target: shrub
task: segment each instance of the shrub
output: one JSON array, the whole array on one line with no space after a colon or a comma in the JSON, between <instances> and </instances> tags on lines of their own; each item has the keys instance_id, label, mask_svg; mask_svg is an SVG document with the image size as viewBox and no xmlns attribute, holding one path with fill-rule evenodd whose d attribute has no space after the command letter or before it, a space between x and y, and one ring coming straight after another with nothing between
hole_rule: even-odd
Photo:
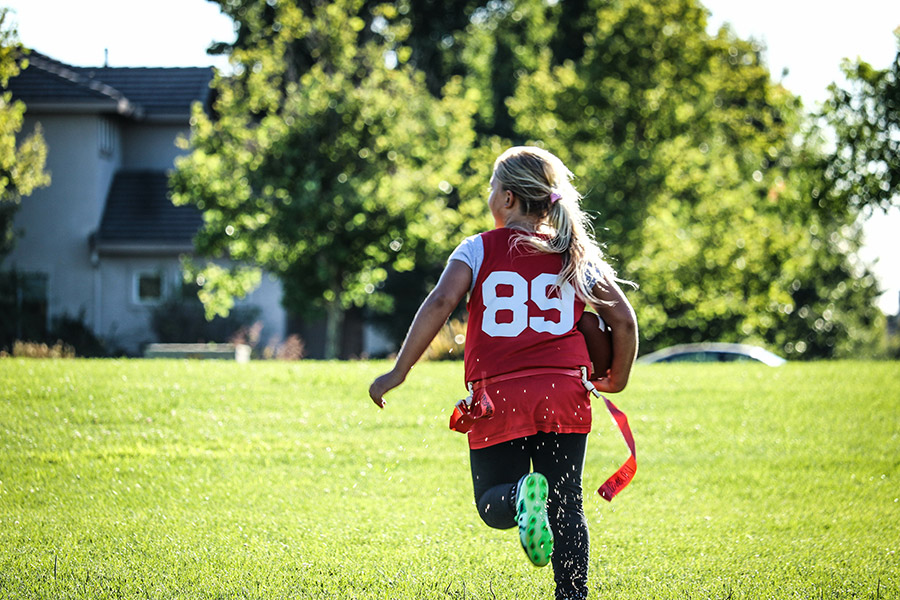
<instances>
[{"instance_id":1,"label":"shrub","mask_svg":"<svg viewBox=\"0 0 900 600\"><path fill-rule=\"evenodd\" d=\"M13 347L11 356L25 358L74 358L76 354L74 347L61 341L57 341L54 345L50 346L46 343L28 342L17 340L13 343ZM0 353L0 357L7 357L11 355L4 351Z\"/></svg>"},{"instance_id":2,"label":"shrub","mask_svg":"<svg viewBox=\"0 0 900 600\"><path fill-rule=\"evenodd\" d=\"M217 317L208 322L202 303L197 298L172 298L154 308L151 313L151 327L160 343L188 343L221 342L232 339L242 328L249 328L258 318L261 311L257 306L235 306L226 318Z\"/></svg>"},{"instance_id":3,"label":"shrub","mask_svg":"<svg viewBox=\"0 0 900 600\"><path fill-rule=\"evenodd\" d=\"M43 342L50 343L54 340L61 341L72 348L77 356L89 358L96 357L106 357L123 353L121 351L113 350L102 340L96 336L92 330L85 322L85 315L83 310L77 317L66 314L53 318L50 330L44 338Z\"/></svg>"},{"instance_id":4,"label":"shrub","mask_svg":"<svg viewBox=\"0 0 900 600\"><path fill-rule=\"evenodd\" d=\"M250 346L253 358L269 360L302 360L306 355L305 344L300 336L296 334L292 334L280 342L276 337L272 339L267 346L260 351L259 344L262 330L264 326L261 320L250 325L242 327L233 335L230 341L235 344L242 344Z\"/></svg>"},{"instance_id":5,"label":"shrub","mask_svg":"<svg viewBox=\"0 0 900 600\"><path fill-rule=\"evenodd\" d=\"M296 334L290 334L282 343L271 344L264 349L262 358L288 361L295 360L300 360L304 358L306 354L305 344L300 336Z\"/></svg>"},{"instance_id":6,"label":"shrub","mask_svg":"<svg viewBox=\"0 0 900 600\"><path fill-rule=\"evenodd\" d=\"M97 337L85 321L84 310L77 317L66 314L52 318L50 327L42 330L30 326L25 328L20 337L10 338L11 332L7 330L0 348L4 352L3 356L18 356L39 358L104 357L123 354L121 350L112 350L104 341Z\"/></svg>"},{"instance_id":7,"label":"shrub","mask_svg":"<svg viewBox=\"0 0 900 600\"><path fill-rule=\"evenodd\" d=\"M464 357L465 337L466 331L466 322L459 319L451 319L439 332L423 355L424 360L438 361L443 360L462 360Z\"/></svg>"}]
</instances>

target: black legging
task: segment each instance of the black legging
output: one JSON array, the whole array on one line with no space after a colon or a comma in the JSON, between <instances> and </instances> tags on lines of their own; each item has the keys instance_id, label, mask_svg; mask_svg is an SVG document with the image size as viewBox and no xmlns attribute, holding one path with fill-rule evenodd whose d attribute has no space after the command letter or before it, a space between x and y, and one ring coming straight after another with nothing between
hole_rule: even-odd
<instances>
[{"instance_id":1,"label":"black legging","mask_svg":"<svg viewBox=\"0 0 900 600\"><path fill-rule=\"evenodd\" d=\"M471 468L476 502L481 519L492 528L504 529L516 527L514 497L518 480L529 472L532 464L535 472L543 474L549 482L548 516L554 536L554 550L551 561L553 566L557 600L579 600L587 598L587 580L589 549L588 529L583 510L582 475L588 434L569 434L539 433L534 435L470 451Z\"/></svg>"}]
</instances>

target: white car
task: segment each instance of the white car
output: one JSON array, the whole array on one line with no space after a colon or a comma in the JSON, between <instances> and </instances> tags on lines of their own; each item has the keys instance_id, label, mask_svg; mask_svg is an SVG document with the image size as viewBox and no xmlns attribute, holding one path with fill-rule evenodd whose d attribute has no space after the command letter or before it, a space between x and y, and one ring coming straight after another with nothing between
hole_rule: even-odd
<instances>
[{"instance_id":1,"label":"white car","mask_svg":"<svg viewBox=\"0 0 900 600\"><path fill-rule=\"evenodd\" d=\"M787 360L765 349L745 344L729 343L703 342L705 343L682 344L671 346L642 356L637 359L637 363L680 362L718 362L757 361L773 367L783 365Z\"/></svg>"}]
</instances>

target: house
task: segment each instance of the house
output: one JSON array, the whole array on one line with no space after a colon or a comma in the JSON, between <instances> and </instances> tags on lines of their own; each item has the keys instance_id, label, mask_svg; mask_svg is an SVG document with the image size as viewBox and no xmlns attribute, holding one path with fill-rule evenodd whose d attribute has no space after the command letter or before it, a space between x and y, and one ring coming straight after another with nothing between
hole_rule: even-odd
<instances>
[{"instance_id":1,"label":"house","mask_svg":"<svg viewBox=\"0 0 900 600\"><path fill-rule=\"evenodd\" d=\"M15 250L6 259L1 268L18 272L23 300L47 322L64 315L81 319L98 337L133 354L140 353L144 345L157 340L150 322L154 308L184 292L181 258L193 252L192 239L203 219L194 207L174 207L168 197L167 175L180 151L174 143L179 135L188 136L191 105L197 102L210 109L213 68L140 68L74 67L32 51L28 65L8 86L14 97L27 104L23 132L30 132L40 122L48 148L47 168L53 183L24 199L14 221L19 234ZM266 276L262 285L239 305L257 308L263 327L261 340L279 339L285 335L286 314L281 305L281 284Z\"/></svg>"}]
</instances>

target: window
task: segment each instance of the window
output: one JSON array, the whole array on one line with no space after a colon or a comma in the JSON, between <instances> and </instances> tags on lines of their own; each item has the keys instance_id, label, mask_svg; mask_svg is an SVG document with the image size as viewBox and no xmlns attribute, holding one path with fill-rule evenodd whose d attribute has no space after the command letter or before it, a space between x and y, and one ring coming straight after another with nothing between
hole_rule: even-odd
<instances>
[{"instance_id":1,"label":"window","mask_svg":"<svg viewBox=\"0 0 900 600\"><path fill-rule=\"evenodd\" d=\"M102 156L108 157L113 154L115 147L115 130L112 121L106 118L101 117L99 121L98 141L99 151Z\"/></svg>"},{"instance_id":2,"label":"window","mask_svg":"<svg viewBox=\"0 0 900 600\"><path fill-rule=\"evenodd\" d=\"M137 274L135 280L135 294L137 302L141 304L157 304L163 301L165 293L163 273L157 272L143 272Z\"/></svg>"}]
</instances>

